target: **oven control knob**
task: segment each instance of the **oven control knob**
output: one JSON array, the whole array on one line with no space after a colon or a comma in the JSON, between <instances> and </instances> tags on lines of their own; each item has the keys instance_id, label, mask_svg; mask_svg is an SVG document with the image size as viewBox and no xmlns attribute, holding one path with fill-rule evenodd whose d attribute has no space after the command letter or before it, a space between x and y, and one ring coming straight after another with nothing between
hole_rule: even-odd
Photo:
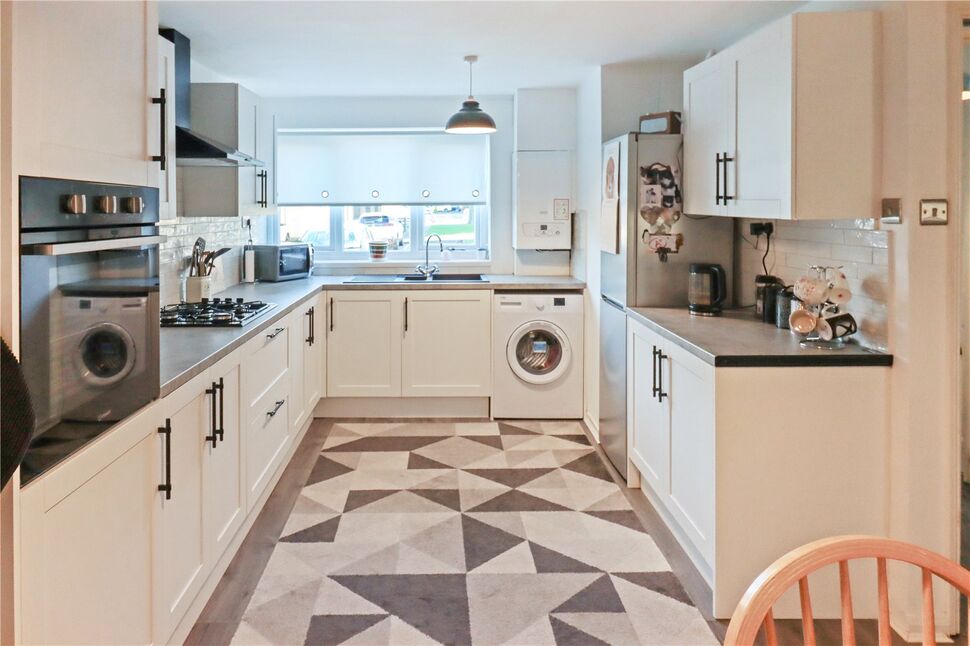
<instances>
[{"instance_id":1,"label":"oven control knob","mask_svg":"<svg viewBox=\"0 0 970 646\"><path fill-rule=\"evenodd\" d=\"M86 196L82 194L73 194L64 196L63 201L63 207L66 212L72 214L83 214L87 212L87 205Z\"/></svg>"},{"instance_id":2,"label":"oven control knob","mask_svg":"<svg viewBox=\"0 0 970 646\"><path fill-rule=\"evenodd\" d=\"M111 195L104 195L96 197L96 211L103 214L117 214L119 209L118 199L117 196Z\"/></svg>"},{"instance_id":3,"label":"oven control knob","mask_svg":"<svg viewBox=\"0 0 970 646\"><path fill-rule=\"evenodd\" d=\"M145 206L143 197L137 196L124 197L122 201L122 208L124 213L133 214L142 214Z\"/></svg>"}]
</instances>

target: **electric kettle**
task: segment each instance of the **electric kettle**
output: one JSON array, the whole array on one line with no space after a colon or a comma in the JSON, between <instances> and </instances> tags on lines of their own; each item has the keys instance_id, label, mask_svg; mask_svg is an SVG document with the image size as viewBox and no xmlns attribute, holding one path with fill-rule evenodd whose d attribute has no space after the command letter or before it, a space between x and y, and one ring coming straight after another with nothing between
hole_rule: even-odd
<instances>
[{"instance_id":1,"label":"electric kettle","mask_svg":"<svg viewBox=\"0 0 970 646\"><path fill-rule=\"evenodd\" d=\"M694 315L713 316L720 314L727 295L726 286L726 272L720 264L698 263L690 263L689 268L688 301L690 313Z\"/></svg>"}]
</instances>

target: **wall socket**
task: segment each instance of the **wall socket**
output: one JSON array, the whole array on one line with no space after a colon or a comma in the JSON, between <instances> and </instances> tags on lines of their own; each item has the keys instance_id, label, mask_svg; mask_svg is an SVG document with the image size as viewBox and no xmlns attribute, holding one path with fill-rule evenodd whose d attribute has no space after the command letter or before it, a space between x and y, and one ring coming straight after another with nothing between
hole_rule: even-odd
<instances>
[{"instance_id":1,"label":"wall socket","mask_svg":"<svg viewBox=\"0 0 970 646\"><path fill-rule=\"evenodd\" d=\"M756 236L765 235L769 236L773 234L774 230L773 222L752 222L749 226L750 234Z\"/></svg>"},{"instance_id":2,"label":"wall socket","mask_svg":"<svg viewBox=\"0 0 970 646\"><path fill-rule=\"evenodd\" d=\"M948 203L946 199L922 199L920 202L920 223L924 225L945 225L948 221Z\"/></svg>"}]
</instances>

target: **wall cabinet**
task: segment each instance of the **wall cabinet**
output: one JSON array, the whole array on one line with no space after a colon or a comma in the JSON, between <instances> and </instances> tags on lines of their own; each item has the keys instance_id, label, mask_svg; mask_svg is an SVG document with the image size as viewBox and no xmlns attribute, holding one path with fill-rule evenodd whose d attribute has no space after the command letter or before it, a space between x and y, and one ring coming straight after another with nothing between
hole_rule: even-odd
<instances>
[{"instance_id":1,"label":"wall cabinet","mask_svg":"<svg viewBox=\"0 0 970 646\"><path fill-rule=\"evenodd\" d=\"M415 290L405 294L405 316L402 369L402 394L409 397L432 396L489 396L491 392L491 298L491 292L486 290Z\"/></svg>"},{"instance_id":2,"label":"wall cabinet","mask_svg":"<svg viewBox=\"0 0 970 646\"><path fill-rule=\"evenodd\" d=\"M327 396L332 397L397 397L401 395L401 368L404 310L404 291L363 290L359 291L336 291L329 294L330 308L327 347Z\"/></svg>"},{"instance_id":3,"label":"wall cabinet","mask_svg":"<svg viewBox=\"0 0 970 646\"><path fill-rule=\"evenodd\" d=\"M276 188L277 174L276 136L277 116L268 101L260 100L258 105L257 122L257 137L256 158L264 162L264 166L257 169L256 202L262 214L271 215L277 213L277 192Z\"/></svg>"},{"instance_id":4,"label":"wall cabinet","mask_svg":"<svg viewBox=\"0 0 970 646\"><path fill-rule=\"evenodd\" d=\"M327 396L332 397L488 397L491 393L491 303L489 290L417 290L331 292L327 352Z\"/></svg>"},{"instance_id":5,"label":"wall cabinet","mask_svg":"<svg viewBox=\"0 0 970 646\"><path fill-rule=\"evenodd\" d=\"M150 102L156 94L158 19L156 2L112 3L14 3L11 8L10 87L12 126L17 135L12 140L12 164L16 174L150 186L158 186L158 164L151 159L158 152L160 115L157 106Z\"/></svg>"},{"instance_id":6,"label":"wall cabinet","mask_svg":"<svg viewBox=\"0 0 970 646\"><path fill-rule=\"evenodd\" d=\"M157 429L161 419L160 409L154 404L141 411L100 440L102 450L84 452L20 491L20 558L22 575L19 580L21 642L27 644L153 644L152 616L153 582L152 540L153 512L159 474Z\"/></svg>"},{"instance_id":7,"label":"wall cabinet","mask_svg":"<svg viewBox=\"0 0 970 646\"><path fill-rule=\"evenodd\" d=\"M181 216L248 217L262 214L263 176L266 167L242 166L219 167L197 166L183 166L180 170ZM257 154L260 146L259 130L261 126L258 97L241 85L230 83L192 83L191 88L191 111L192 129L202 135L235 147L241 152L263 161Z\"/></svg>"},{"instance_id":8,"label":"wall cabinet","mask_svg":"<svg viewBox=\"0 0 970 646\"><path fill-rule=\"evenodd\" d=\"M159 110L164 110L164 119L160 114L158 154L165 158L158 163L159 215L161 221L174 220L177 215L176 180L176 151L175 108L176 99L175 70L175 44L161 36L157 36L158 64L158 90L155 95ZM164 145L160 141L164 137ZM161 102L164 95L164 103Z\"/></svg>"},{"instance_id":9,"label":"wall cabinet","mask_svg":"<svg viewBox=\"0 0 970 646\"><path fill-rule=\"evenodd\" d=\"M786 219L821 219L875 217L878 213L880 173L879 140L881 131L878 59L878 16L873 12L842 12L834 13L793 13L684 72L684 156L685 212L694 214Z\"/></svg>"}]
</instances>

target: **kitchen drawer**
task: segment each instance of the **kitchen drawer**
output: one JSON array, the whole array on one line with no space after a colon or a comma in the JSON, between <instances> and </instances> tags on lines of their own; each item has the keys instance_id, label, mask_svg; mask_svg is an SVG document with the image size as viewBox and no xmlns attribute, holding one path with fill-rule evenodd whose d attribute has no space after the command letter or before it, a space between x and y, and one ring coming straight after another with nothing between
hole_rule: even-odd
<instances>
[{"instance_id":1,"label":"kitchen drawer","mask_svg":"<svg viewBox=\"0 0 970 646\"><path fill-rule=\"evenodd\" d=\"M285 372L255 401L249 412L247 431L246 466L246 479L248 491L248 506L251 508L269 481L286 452L290 439L288 431L289 397L289 375Z\"/></svg>"},{"instance_id":2,"label":"kitchen drawer","mask_svg":"<svg viewBox=\"0 0 970 646\"><path fill-rule=\"evenodd\" d=\"M288 318L284 318L269 326L247 344L244 362L244 400L247 410L253 407L259 399L263 397L267 391L287 370L289 361L288 357L289 335L295 332L289 328Z\"/></svg>"}]
</instances>

